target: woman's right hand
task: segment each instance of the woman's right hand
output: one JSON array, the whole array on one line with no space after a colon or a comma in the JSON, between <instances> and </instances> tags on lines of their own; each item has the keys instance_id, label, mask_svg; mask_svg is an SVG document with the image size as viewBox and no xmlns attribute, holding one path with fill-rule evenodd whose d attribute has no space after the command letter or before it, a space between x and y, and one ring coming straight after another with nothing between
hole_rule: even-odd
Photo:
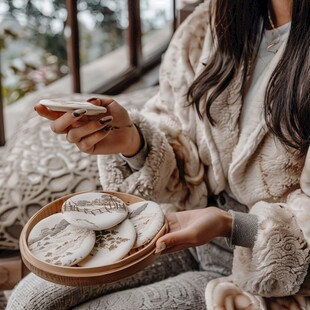
<instances>
[{"instance_id":1,"label":"woman's right hand","mask_svg":"<svg viewBox=\"0 0 310 310\"><path fill-rule=\"evenodd\" d=\"M156 242L156 253L163 251L163 253L168 253L178 251L208 243L216 237L230 237L232 229L232 218L229 213L218 208L210 206L206 208L191 210L167 213L165 215L168 226L168 233L160 237Z\"/></svg>"},{"instance_id":2,"label":"woman's right hand","mask_svg":"<svg viewBox=\"0 0 310 310\"><path fill-rule=\"evenodd\" d=\"M77 110L73 112L58 112L52 111L41 105L36 105L36 111L39 115L52 121L51 126L52 131L58 134L66 134L67 139L70 143L74 143L83 152L91 154L106 154L121 153L125 156L131 157L138 152L141 147L142 141L137 128L132 122L126 109L112 99L102 99L94 98L87 100L95 105L103 106L107 108L107 112L94 116L85 116L85 110Z\"/></svg>"}]
</instances>

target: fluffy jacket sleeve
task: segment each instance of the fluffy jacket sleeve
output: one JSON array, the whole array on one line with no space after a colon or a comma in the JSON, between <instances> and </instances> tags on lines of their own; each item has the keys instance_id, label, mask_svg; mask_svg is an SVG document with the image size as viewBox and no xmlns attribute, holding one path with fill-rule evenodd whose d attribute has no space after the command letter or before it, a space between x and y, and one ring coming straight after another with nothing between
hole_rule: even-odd
<instances>
[{"instance_id":1,"label":"fluffy jacket sleeve","mask_svg":"<svg viewBox=\"0 0 310 310\"><path fill-rule=\"evenodd\" d=\"M309 270L310 255L310 151L308 151L304 167L302 172L300 184L301 188L296 190L289 195L285 203L277 203L257 202L249 212L258 216L258 232L253 249L237 247L234 254L233 279L235 283L248 292L265 297L284 296L294 295L299 292L307 292L309 295L310 277L306 275Z\"/></svg>"},{"instance_id":2,"label":"fluffy jacket sleeve","mask_svg":"<svg viewBox=\"0 0 310 310\"><path fill-rule=\"evenodd\" d=\"M230 277L215 279L208 283L205 296L208 310L225 309L230 309L228 305L234 305L230 307L237 310L246 309L309 309L310 301L310 276L309 272L310 254L310 201L309 192L305 193L305 183L301 182L301 189L296 190L288 196L286 203L275 203L259 202L254 205L250 212L258 217L258 233L253 248L237 247L234 252L233 271ZM309 167L310 161L310 151L308 153L306 164L303 170L302 178L310 181Z\"/></svg>"},{"instance_id":3,"label":"fluffy jacket sleeve","mask_svg":"<svg viewBox=\"0 0 310 310\"><path fill-rule=\"evenodd\" d=\"M142 112L138 111L130 111L131 118L142 132L148 146L149 152L144 165L139 171L132 172L129 167L119 155L98 155L98 163L101 183L104 190L120 191L142 196L147 199L152 199L162 203L173 203L175 209L181 209L203 207L207 204L207 189L204 179L204 166L200 160L196 143L196 135L195 126L192 125L196 116L194 108L188 105L186 101L186 92L193 81L200 61L202 47L208 31L208 14L209 6L208 1L198 7L195 11L177 30L165 54L160 70L160 82L159 93L147 102Z\"/></svg>"}]
</instances>

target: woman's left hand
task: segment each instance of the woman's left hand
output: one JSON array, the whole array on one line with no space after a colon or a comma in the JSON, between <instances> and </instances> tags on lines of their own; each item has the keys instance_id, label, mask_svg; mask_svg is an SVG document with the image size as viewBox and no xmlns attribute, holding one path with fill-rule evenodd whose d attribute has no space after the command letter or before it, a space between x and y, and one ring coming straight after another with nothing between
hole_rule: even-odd
<instances>
[{"instance_id":1,"label":"woman's left hand","mask_svg":"<svg viewBox=\"0 0 310 310\"><path fill-rule=\"evenodd\" d=\"M73 143L83 152L96 155L101 154L115 154L120 153L129 157L134 155L140 150L143 145L143 141L136 126L135 126L130 118L128 111L121 105L111 98L92 98L87 101L95 105L105 107L108 112L89 116L85 114L87 109L81 109L64 113L53 111L41 104L36 105L36 112L41 116L52 121L51 126L52 131L57 134L65 134L69 143Z\"/></svg>"},{"instance_id":2,"label":"woman's left hand","mask_svg":"<svg viewBox=\"0 0 310 310\"><path fill-rule=\"evenodd\" d=\"M212 240L213 238L221 236L224 237L228 237L231 235L232 223L232 219L229 213L214 207L206 207L208 208L169 213L166 214L168 226L168 233L158 239L156 243L156 252L168 253L183 250L188 248L205 244Z\"/></svg>"}]
</instances>

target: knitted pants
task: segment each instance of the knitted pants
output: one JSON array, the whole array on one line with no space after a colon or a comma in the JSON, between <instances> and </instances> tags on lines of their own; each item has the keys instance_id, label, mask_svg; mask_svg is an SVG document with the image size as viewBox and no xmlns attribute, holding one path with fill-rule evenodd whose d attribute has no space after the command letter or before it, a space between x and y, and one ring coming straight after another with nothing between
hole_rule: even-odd
<instances>
[{"instance_id":1,"label":"knitted pants","mask_svg":"<svg viewBox=\"0 0 310 310\"><path fill-rule=\"evenodd\" d=\"M231 253L224 251L219 245L209 244L200 248L208 257L208 261L204 267L209 270L199 270L200 266L189 250L160 256L153 264L136 274L120 281L109 284L84 287L72 287L55 284L40 278L33 274L27 276L15 287L7 306L6 310L35 310L96 309L121 310L164 309L181 309L197 310L206 308L204 295L205 287L210 280L224 275L228 275L230 268L225 266L227 262L231 260Z\"/></svg>"}]
</instances>

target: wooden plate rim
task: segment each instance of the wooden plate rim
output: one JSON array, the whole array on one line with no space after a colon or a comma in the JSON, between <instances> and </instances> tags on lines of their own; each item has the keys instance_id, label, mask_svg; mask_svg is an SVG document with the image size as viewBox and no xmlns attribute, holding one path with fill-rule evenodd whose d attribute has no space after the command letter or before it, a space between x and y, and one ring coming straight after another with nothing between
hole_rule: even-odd
<instances>
[{"instance_id":1,"label":"wooden plate rim","mask_svg":"<svg viewBox=\"0 0 310 310\"><path fill-rule=\"evenodd\" d=\"M166 222L150 243L140 249L135 253L129 255L115 263L106 266L94 267L74 267L52 265L38 259L32 254L27 245L28 236L32 228L41 220L46 217L45 214L55 214L49 211L55 204L64 202L66 200L71 197L86 192L79 192L59 198L45 206L30 218L22 230L20 238L20 249L22 258L28 268L36 274L37 269L44 273L51 275L69 278L73 278L86 277L84 278L100 277L112 274L128 268L139 263L150 256L152 254L154 255L155 249L154 245L159 237L166 233L167 228L167 224ZM145 199L129 194L116 192L96 191L97 192L111 194L121 198L127 205L129 200L124 198L126 197L137 201L142 201Z\"/></svg>"}]
</instances>

